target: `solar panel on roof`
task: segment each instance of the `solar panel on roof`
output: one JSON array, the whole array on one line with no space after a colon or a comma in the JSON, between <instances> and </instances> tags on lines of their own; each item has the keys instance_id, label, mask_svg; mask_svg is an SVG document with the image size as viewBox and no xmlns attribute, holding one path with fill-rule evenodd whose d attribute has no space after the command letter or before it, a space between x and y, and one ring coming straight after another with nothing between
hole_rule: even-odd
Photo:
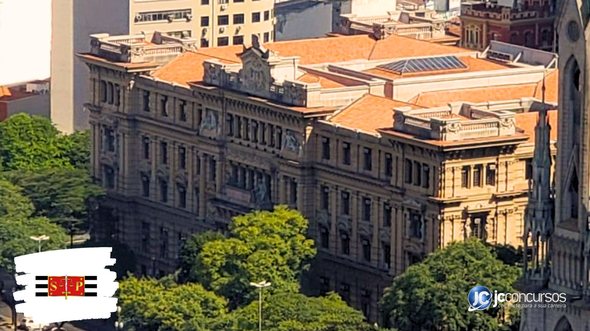
<instances>
[{"instance_id":1,"label":"solar panel on roof","mask_svg":"<svg viewBox=\"0 0 590 331\"><path fill-rule=\"evenodd\" d=\"M424 72L433 71L444 70L463 69L468 67L464 63L455 56L443 56L439 57L434 57L402 60L380 65L377 67L387 70L393 71L401 74L406 73Z\"/></svg>"}]
</instances>

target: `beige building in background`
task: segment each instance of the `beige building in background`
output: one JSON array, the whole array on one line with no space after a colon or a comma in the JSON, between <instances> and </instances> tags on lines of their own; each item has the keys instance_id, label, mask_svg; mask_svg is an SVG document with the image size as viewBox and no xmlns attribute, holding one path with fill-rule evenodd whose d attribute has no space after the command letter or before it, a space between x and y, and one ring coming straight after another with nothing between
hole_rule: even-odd
<instances>
[{"instance_id":1,"label":"beige building in background","mask_svg":"<svg viewBox=\"0 0 590 331\"><path fill-rule=\"evenodd\" d=\"M93 35L91 52L79 55L90 69L91 94L86 107L90 110L92 137L92 175L109 193L95 235L127 242L136 254L139 273L156 275L174 271L181 242L192 233L209 229L225 231L232 216L282 203L298 209L310 220L310 234L316 241L319 254L303 286L313 294L336 291L349 303L362 310L371 321L379 321L378 301L393 277L437 248L473 235L491 243L521 246L538 110L556 108L557 91L555 54L496 42L484 53L393 35L380 40L368 35L343 36L263 44L254 39L253 45L198 49L183 40L157 35L121 36ZM549 119L555 124L557 112L550 110ZM556 154L552 135L551 154Z\"/></svg>"},{"instance_id":2,"label":"beige building in background","mask_svg":"<svg viewBox=\"0 0 590 331\"><path fill-rule=\"evenodd\" d=\"M265 42L274 41L274 0L158 0L154 1L138 0L53 0L52 5L52 33L51 76L52 93L51 104L51 117L59 129L66 132L88 128L89 112L82 105L89 97L87 82L89 78L87 68L75 57L75 53L88 50L88 35L96 33L109 33L115 35L150 33L156 31L172 36L196 40L196 46L201 48L250 43L252 35L257 35Z\"/></svg>"}]
</instances>

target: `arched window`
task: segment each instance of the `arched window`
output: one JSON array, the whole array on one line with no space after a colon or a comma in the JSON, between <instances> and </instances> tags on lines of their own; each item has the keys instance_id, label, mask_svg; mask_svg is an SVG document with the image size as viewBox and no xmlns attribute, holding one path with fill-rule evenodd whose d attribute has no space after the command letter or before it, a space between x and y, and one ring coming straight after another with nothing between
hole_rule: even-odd
<instances>
[{"instance_id":1,"label":"arched window","mask_svg":"<svg viewBox=\"0 0 590 331\"><path fill-rule=\"evenodd\" d=\"M107 85L105 81L101 80L99 86L99 96L100 102L104 102L103 103L107 101Z\"/></svg>"},{"instance_id":2,"label":"arched window","mask_svg":"<svg viewBox=\"0 0 590 331\"><path fill-rule=\"evenodd\" d=\"M569 322L565 316L563 316L556 325L555 329L553 330L558 331L573 331L571 324Z\"/></svg>"},{"instance_id":3,"label":"arched window","mask_svg":"<svg viewBox=\"0 0 590 331\"><path fill-rule=\"evenodd\" d=\"M527 47L533 47L535 43L534 39L534 35L533 32L529 31L526 31L524 35L524 45Z\"/></svg>"}]
</instances>

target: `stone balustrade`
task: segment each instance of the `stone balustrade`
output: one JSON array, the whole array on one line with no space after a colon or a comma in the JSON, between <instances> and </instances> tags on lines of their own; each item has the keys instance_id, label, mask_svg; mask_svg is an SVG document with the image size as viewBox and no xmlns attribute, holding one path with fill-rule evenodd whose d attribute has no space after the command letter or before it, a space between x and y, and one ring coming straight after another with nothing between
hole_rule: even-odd
<instances>
[{"instance_id":1,"label":"stone balustrade","mask_svg":"<svg viewBox=\"0 0 590 331\"><path fill-rule=\"evenodd\" d=\"M133 63L139 63L150 62L163 63L168 61L185 51L195 49L196 40L192 39L183 39L162 35L157 32L150 36L144 35L111 36L108 34L94 34L90 36L91 40L91 54L116 62Z\"/></svg>"}]
</instances>

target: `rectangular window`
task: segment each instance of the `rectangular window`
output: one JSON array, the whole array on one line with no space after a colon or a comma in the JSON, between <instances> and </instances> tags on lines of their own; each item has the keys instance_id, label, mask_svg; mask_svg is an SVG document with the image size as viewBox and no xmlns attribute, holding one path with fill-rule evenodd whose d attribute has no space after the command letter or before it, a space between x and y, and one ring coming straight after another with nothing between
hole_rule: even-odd
<instances>
[{"instance_id":1,"label":"rectangular window","mask_svg":"<svg viewBox=\"0 0 590 331\"><path fill-rule=\"evenodd\" d=\"M233 0L234 3L242 3L245 1L243 0Z\"/></svg>"},{"instance_id":2,"label":"rectangular window","mask_svg":"<svg viewBox=\"0 0 590 331\"><path fill-rule=\"evenodd\" d=\"M160 257L165 258L167 257L168 249L168 231L166 228L162 227L160 229Z\"/></svg>"},{"instance_id":3,"label":"rectangular window","mask_svg":"<svg viewBox=\"0 0 590 331\"><path fill-rule=\"evenodd\" d=\"M169 113L168 112L168 97L166 96L162 96L160 100L160 103L161 115L165 117L168 117Z\"/></svg>"},{"instance_id":4,"label":"rectangular window","mask_svg":"<svg viewBox=\"0 0 590 331\"><path fill-rule=\"evenodd\" d=\"M244 14L234 14L233 17L233 24L244 24Z\"/></svg>"},{"instance_id":5,"label":"rectangular window","mask_svg":"<svg viewBox=\"0 0 590 331\"><path fill-rule=\"evenodd\" d=\"M496 180L496 164L492 163L491 163L487 165L486 170L486 185L493 186L495 186Z\"/></svg>"},{"instance_id":6,"label":"rectangular window","mask_svg":"<svg viewBox=\"0 0 590 331\"><path fill-rule=\"evenodd\" d=\"M322 159L326 160L330 160L330 139L326 137L322 137L321 142L322 140Z\"/></svg>"},{"instance_id":7,"label":"rectangular window","mask_svg":"<svg viewBox=\"0 0 590 331\"><path fill-rule=\"evenodd\" d=\"M407 184L411 184L413 179L413 164L411 160L407 159L405 159L404 165L405 183Z\"/></svg>"},{"instance_id":8,"label":"rectangular window","mask_svg":"<svg viewBox=\"0 0 590 331\"><path fill-rule=\"evenodd\" d=\"M393 173L393 166L392 155L389 153L385 153L384 160L384 172L386 177L392 177Z\"/></svg>"},{"instance_id":9,"label":"rectangular window","mask_svg":"<svg viewBox=\"0 0 590 331\"><path fill-rule=\"evenodd\" d=\"M121 93L121 89L119 84L115 84L115 98L114 102L115 106L119 106L120 105Z\"/></svg>"},{"instance_id":10,"label":"rectangular window","mask_svg":"<svg viewBox=\"0 0 590 331\"><path fill-rule=\"evenodd\" d=\"M148 198L149 198L150 194L150 179L147 175L143 174L141 175L142 187L142 196Z\"/></svg>"},{"instance_id":11,"label":"rectangular window","mask_svg":"<svg viewBox=\"0 0 590 331\"><path fill-rule=\"evenodd\" d=\"M329 202L330 193L329 188L328 186L321 186L321 190L320 195L321 193L320 202L320 209L328 211L330 203Z\"/></svg>"},{"instance_id":12,"label":"rectangular window","mask_svg":"<svg viewBox=\"0 0 590 331\"><path fill-rule=\"evenodd\" d=\"M201 0L201 5L209 5L209 0Z\"/></svg>"},{"instance_id":13,"label":"rectangular window","mask_svg":"<svg viewBox=\"0 0 590 331\"><path fill-rule=\"evenodd\" d=\"M351 163L351 147L350 143L346 142L344 142L342 143L343 155L343 164L346 165L350 165Z\"/></svg>"},{"instance_id":14,"label":"rectangular window","mask_svg":"<svg viewBox=\"0 0 590 331\"><path fill-rule=\"evenodd\" d=\"M178 156L179 168L183 170L186 169L186 148L181 146L178 150Z\"/></svg>"},{"instance_id":15,"label":"rectangular window","mask_svg":"<svg viewBox=\"0 0 590 331\"><path fill-rule=\"evenodd\" d=\"M149 112L150 110L150 92L148 91L143 91L143 109L145 112Z\"/></svg>"},{"instance_id":16,"label":"rectangular window","mask_svg":"<svg viewBox=\"0 0 590 331\"><path fill-rule=\"evenodd\" d=\"M136 22L142 22L167 21L171 22L175 20L186 19L193 12L189 9L185 9L181 10L158 11L150 12L142 12L138 13L135 19Z\"/></svg>"},{"instance_id":17,"label":"rectangular window","mask_svg":"<svg viewBox=\"0 0 590 331\"><path fill-rule=\"evenodd\" d=\"M320 226L320 241L321 247L325 249L329 249L329 230L324 226Z\"/></svg>"},{"instance_id":18,"label":"rectangular window","mask_svg":"<svg viewBox=\"0 0 590 331\"><path fill-rule=\"evenodd\" d=\"M260 22L260 17L261 19L260 12L253 12L252 15L252 22Z\"/></svg>"},{"instance_id":19,"label":"rectangular window","mask_svg":"<svg viewBox=\"0 0 590 331\"><path fill-rule=\"evenodd\" d=\"M110 129L105 129L104 131L106 147L106 150L110 152L114 152L116 148L116 141L115 134L114 130Z\"/></svg>"},{"instance_id":20,"label":"rectangular window","mask_svg":"<svg viewBox=\"0 0 590 331\"><path fill-rule=\"evenodd\" d=\"M414 179L413 184L417 186L421 186L422 180L422 168L420 163L416 161L414 161Z\"/></svg>"},{"instance_id":21,"label":"rectangular window","mask_svg":"<svg viewBox=\"0 0 590 331\"><path fill-rule=\"evenodd\" d=\"M474 166L473 175L473 186L476 187L481 187L482 185L483 166L481 164Z\"/></svg>"},{"instance_id":22,"label":"rectangular window","mask_svg":"<svg viewBox=\"0 0 590 331\"><path fill-rule=\"evenodd\" d=\"M115 173L113 168L109 166L104 166L104 171L105 181L104 185L109 189L114 189L115 187Z\"/></svg>"},{"instance_id":23,"label":"rectangular window","mask_svg":"<svg viewBox=\"0 0 590 331\"><path fill-rule=\"evenodd\" d=\"M219 37L218 40L217 45L220 46L228 46L229 44L229 37Z\"/></svg>"},{"instance_id":24,"label":"rectangular window","mask_svg":"<svg viewBox=\"0 0 590 331\"><path fill-rule=\"evenodd\" d=\"M179 120L182 122L186 122L187 120L187 109L186 111L187 102L184 100L180 100L179 103Z\"/></svg>"},{"instance_id":25,"label":"rectangular window","mask_svg":"<svg viewBox=\"0 0 590 331\"><path fill-rule=\"evenodd\" d=\"M232 44L235 45L242 45L244 42L244 37L242 36L234 36L232 39Z\"/></svg>"},{"instance_id":26,"label":"rectangular window","mask_svg":"<svg viewBox=\"0 0 590 331\"><path fill-rule=\"evenodd\" d=\"M428 164L423 164L422 167L422 186L425 188L429 188L430 184L430 168Z\"/></svg>"},{"instance_id":27,"label":"rectangular window","mask_svg":"<svg viewBox=\"0 0 590 331\"><path fill-rule=\"evenodd\" d=\"M244 118L243 121L243 139L248 141L250 138L250 132L249 130L250 126L250 122L249 118Z\"/></svg>"},{"instance_id":28,"label":"rectangular window","mask_svg":"<svg viewBox=\"0 0 590 331\"><path fill-rule=\"evenodd\" d=\"M270 13L267 9L267 11L264 11L264 20L267 21L270 19Z\"/></svg>"},{"instance_id":29,"label":"rectangular window","mask_svg":"<svg viewBox=\"0 0 590 331\"><path fill-rule=\"evenodd\" d=\"M392 209L392 208L389 204L385 203L383 206L383 226L387 227L391 227Z\"/></svg>"},{"instance_id":30,"label":"rectangular window","mask_svg":"<svg viewBox=\"0 0 590 331\"><path fill-rule=\"evenodd\" d=\"M161 142L160 145L161 163L163 164L167 164L168 162L168 156L167 143L165 142Z\"/></svg>"},{"instance_id":31,"label":"rectangular window","mask_svg":"<svg viewBox=\"0 0 590 331\"><path fill-rule=\"evenodd\" d=\"M341 213L344 215L349 215L350 213L350 194L347 192L342 192L341 197Z\"/></svg>"},{"instance_id":32,"label":"rectangular window","mask_svg":"<svg viewBox=\"0 0 590 331\"><path fill-rule=\"evenodd\" d=\"M232 137L234 136L234 116L231 114L227 114L226 117L226 126L227 136Z\"/></svg>"},{"instance_id":33,"label":"rectangular window","mask_svg":"<svg viewBox=\"0 0 590 331\"><path fill-rule=\"evenodd\" d=\"M252 121L252 141L255 143L259 142L258 141L259 129L259 125L257 121L253 120Z\"/></svg>"},{"instance_id":34,"label":"rectangular window","mask_svg":"<svg viewBox=\"0 0 590 331\"><path fill-rule=\"evenodd\" d=\"M387 244L384 244L383 247L383 259L384 267L387 271L388 270L391 268L391 246Z\"/></svg>"},{"instance_id":35,"label":"rectangular window","mask_svg":"<svg viewBox=\"0 0 590 331\"><path fill-rule=\"evenodd\" d=\"M263 42L265 43L270 41L270 36L269 32L265 32L263 35Z\"/></svg>"},{"instance_id":36,"label":"rectangular window","mask_svg":"<svg viewBox=\"0 0 590 331\"><path fill-rule=\"evenodd\" d=\"M201 27L208 27L209 25L209 16L201 16L200 23Z\"/></svg>"},{"instance_id":37,"label":"rectangular window","mask_svg":"<svg viewBox=\"0 0 590 331\"><path fill-rule=\"evenodd\" d=\"M224 26L229 24L229 16L227 15L222 15L218 16L218 25L220 26Z\"/></svg>"},{"instance_id":38,"label":"rectangular window","mask_svg":"<svg viewBox=\"0 0 590 331\"><path fill-rule=\"evenodd\" d=\"M200 46L201 48L205 48L209 47L209 43L208 39L204 38L201 38L200 42Z\"/></svg>"},{"instance_id":39,"label":"rectangular window","mask_svg":"<svg viewBox=\"0 0 590 331\"><path fill-rule=\"evenodd\" d=\"M362 217L363 221L370 222L371 218L371 199L369 198L363 198L362 207Z\"/></svg>"},{"instance_id":40,"label":"rectangular window","mask_svg":"<svg viewBox=\"0 0 590 331\"><path fill-rule=\"evenodd\" d=\"M107 101L107 84L105 81L101 80L100 82L99 97L99 98L102 103L106 103Z\"/></svg>"},{"instance_id":41,"label":"rectangular window","mask_svg":"<svg viewBox=\"0 0 590 331\"><path fill-rule=\"evenodd\" d=\"M291 179L290 182L290 191L289 196L290 204L292 205L296 205L297 203L297 192L298 194L297 186L297 182L293 179Z\"/></svg>"},{"instance_id":42,"label":"rectangular window","mask_svg":"<svg viewBox=\"0 0 590 331\"><path fill-rule=\"evenodd\" d=\"M182 208L186 208L186 187L182 185L178 185L178 207Z\"/></svg>"},{"instance_id":43,"label":"rectangular window","mask_svg":"<svg viewBox=\"0 0 590 331\"><path fill-rule=\"evenodd\" d=\"M533 159L531 158L525 160L525 179L527 179L528 180L533 178Z\"/></svg>"},{"instance_id":44,"label":"rectangular window","mask_svg":"<svg viewBox=\"0 0 590 331\"><path fill-rule=\"evenodd\" d=\"M363 158L364 162L363 163L363 167L365 171L371 171L372 169L372 149L365 147L363 149Z\"/></svg>"},{"instance_id":45,"label":"rectangular window","mask_svg":"<svg viewBox=\"0 0 590 331\"><path fill-rule=\"evenodd\" d=\"M461 187L464 188L469 188L470 176L470 166L463 166L461 169Z\"/></svg>"},{"instance_id":46,"label":"rectangular window","mask_svg":"<svg viewBox=\"0 0 590 331\"><path fill-rule=\"evenodd\" d=\"M144 159L149 159L150 157L150 141L148 137L145 137L141 140L143 140L143 155Z\"/></svg>"},{"instance_id":47,"label":"rectangular window","mask_svg":"<svg viewBox=\"0 0 590 331\"><path fill-rule=\"evenodd\" d=\"M213 182L217 181L216 180L216 164L217 166L216 160L212 159L210 159L209 164L209 180Z\"/></svg>"},{"instance_id":48,"label":"rectangular window","mask_svg":"<svg viewBox=\"0 0 590 331\"><path fill-rule=\"evenodd\" d=\"M164 180L160 179L160 201L164 203L166 203L168 200L168 183Z\"/></svg>"},{"instance_id":49,"label":"rectangular window","mask_svg":"<svg viewBox=\"0 0 590 331\"><path fill-rule=\"evenodd\" d=\"M423 235L423 227L422 216L419 211L414 210L410 210L409 212L410 226L410 236L414 238L421 239L422 239Z\"/></svg>"}]
</instances>

